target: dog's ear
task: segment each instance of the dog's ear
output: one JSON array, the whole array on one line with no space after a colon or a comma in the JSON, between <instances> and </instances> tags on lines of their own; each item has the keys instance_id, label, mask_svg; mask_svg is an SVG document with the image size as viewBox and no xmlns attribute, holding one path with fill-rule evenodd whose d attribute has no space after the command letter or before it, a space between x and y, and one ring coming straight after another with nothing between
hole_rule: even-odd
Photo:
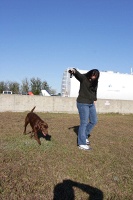
<instances>
[{"instance_id":1,"label":"dog's ear","mask_svg":"<svg viewBox=\"0 0 133 200\"><path fill-rule=\"evenodd\" d=\"M39 121L37 124L37 125L39 129L42 125L42 122Z\"/></svg>"},{"instance_id":2,"label":"dog's ear","mask_svg":"<svg viewBox=\"0 0 133 200\"><path fill-rule=\"evenodd\" d=\"M35 124L34 129L37 130L39 129L39 124Z\"/></svg>"},{"instance_id":3,"label":"dog's ear","mask_svg":"<svg viewBox=\"0 0 133 200\"><path fill-rule=\"evenodd\" d=\"M42 124L43 123L40 122L36 123L34 128L37 130L39 130L41 128Z\"/></svg>"},{"instance_id":4,"label":"dog's ear","mask_svg":"<svg viewBox=\"0 0 133 200\"><path fill-rule=\"evenodd\" d=\"M48 128L48 124L45 124L44 127L47 128Z\"/></svg>"}]
</instances>

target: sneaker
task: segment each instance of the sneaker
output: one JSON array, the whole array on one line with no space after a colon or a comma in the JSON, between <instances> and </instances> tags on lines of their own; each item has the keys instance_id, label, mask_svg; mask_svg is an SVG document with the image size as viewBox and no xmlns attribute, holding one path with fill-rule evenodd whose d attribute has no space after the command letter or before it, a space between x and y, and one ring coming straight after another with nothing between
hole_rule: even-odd
<instances>
[{"instance_id":1,"label":"sneaker","mask_svg":"<svg viewBox=\"0 0 133 200\"><path fill-rule=\"evenodd\" d=\"M79 145L79 149L87 150L91 150L93 148L91 148L87 145Z\"/></svg>"},{"instance_id":2,"label":"sneaker","mask_svg":"<svg viewBox=\"0 0 133 200\"><path fill-rule=\"evenodd\" d=\"M90 145L90 142L87 138L86 140L86 144L89 145Z\"/></svg>"}]
</instances>

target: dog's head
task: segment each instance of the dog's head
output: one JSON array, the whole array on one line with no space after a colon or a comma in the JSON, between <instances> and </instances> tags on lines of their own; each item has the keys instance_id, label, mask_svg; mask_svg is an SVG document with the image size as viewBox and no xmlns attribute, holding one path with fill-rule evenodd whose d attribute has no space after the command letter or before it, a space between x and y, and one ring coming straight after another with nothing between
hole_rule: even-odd
<instances>
[{"instance_id":1,"label":"dog's head","mask_svg":"<svg viewBox=\"0 0 133 200\"><path fill-rule=\"evenodd\" d=\"M43 134L45 137L48 133L48 124L45 122L40 122L39 125L39 129Z\"/></svg>"}]
</instances>

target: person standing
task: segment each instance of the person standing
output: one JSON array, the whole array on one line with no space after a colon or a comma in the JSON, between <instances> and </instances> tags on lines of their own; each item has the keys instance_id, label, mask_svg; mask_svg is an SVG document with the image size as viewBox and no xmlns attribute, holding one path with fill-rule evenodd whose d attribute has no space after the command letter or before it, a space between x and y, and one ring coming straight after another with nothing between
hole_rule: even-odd
<instances>
[{"instance_id":1,"label":"person standing","mask_svg":"<svg viewBox=\"0 0 133 200\"><path fill-rule=\"evenodd\" d=\"M79 94L77 98L77 108L79 113L80 121L80 125L78 131L78 147L81 149L87 150L91 150L90 143L88 139L92 130L96 124L97 122L97 115L96 111L95 102L97 99L97 95L98 81L100 74L99 70L97 69L93 69L89 71L85 74L81 74L79 71L74 68L67 71L70 73L70 77L72 77L73 74L80 83Z\"/></svg>"}]
</instances>

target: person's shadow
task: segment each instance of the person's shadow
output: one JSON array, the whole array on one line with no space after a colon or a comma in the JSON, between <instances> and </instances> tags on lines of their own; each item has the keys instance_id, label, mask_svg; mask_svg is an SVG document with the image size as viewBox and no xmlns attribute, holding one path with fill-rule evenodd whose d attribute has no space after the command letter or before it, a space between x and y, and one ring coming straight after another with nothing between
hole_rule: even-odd
<instances>
[{"instance_id":1,"label":"person's shadow","mask_svg":"<svg viewBox=\"0 0 133 200\"><path fill-rule=\"evenodd\" d=\"M74 129L73 130L75 133L77 137L77 146L78 144L78 132L79 126L75 126L67 128L70 130L70 129Z\"/></svg>"},{"instance_id":2,"label":"person's shadow","mask_svg":"<svg viewBox=\"0 0 133 200\"><path fill-rule=\"evenodd\" d=\"M70 130L70 129L74 129L73 130L76 134L77 136L78 134L78 132L79 126L75 126L67 128Z\"/></svg>"},{"instance_id":3,"label":"person's shadow","mask_svg":"<svg viewBox=\"0 0 133 200\"><path fill-rule=\"evenodd\" d=\"M72 181L73 180L63 180L63 182L56 185L54 189L54 195L53 200L74 200L76 199L73 187L76 187L80 189L84 192L86 192L88 195L88 200L103 200L103 192L97 188L81 183Z\"/></svg>"},{"instance_id":4,"label":"person's shadow","mask_svg":"<svg viewBox=\"0 0 133 200\"><path fill-rule=\"evenodd\" d=\"M79 127L80 126L75 126L67 128L70 130L70 129L74 129L73 130L75 133L78 138L78 131ZM78 139L77 137L77 145L78 143ZM91 135L88 136L88 137L89 138Z\"/></svg>"}]
</instances>

